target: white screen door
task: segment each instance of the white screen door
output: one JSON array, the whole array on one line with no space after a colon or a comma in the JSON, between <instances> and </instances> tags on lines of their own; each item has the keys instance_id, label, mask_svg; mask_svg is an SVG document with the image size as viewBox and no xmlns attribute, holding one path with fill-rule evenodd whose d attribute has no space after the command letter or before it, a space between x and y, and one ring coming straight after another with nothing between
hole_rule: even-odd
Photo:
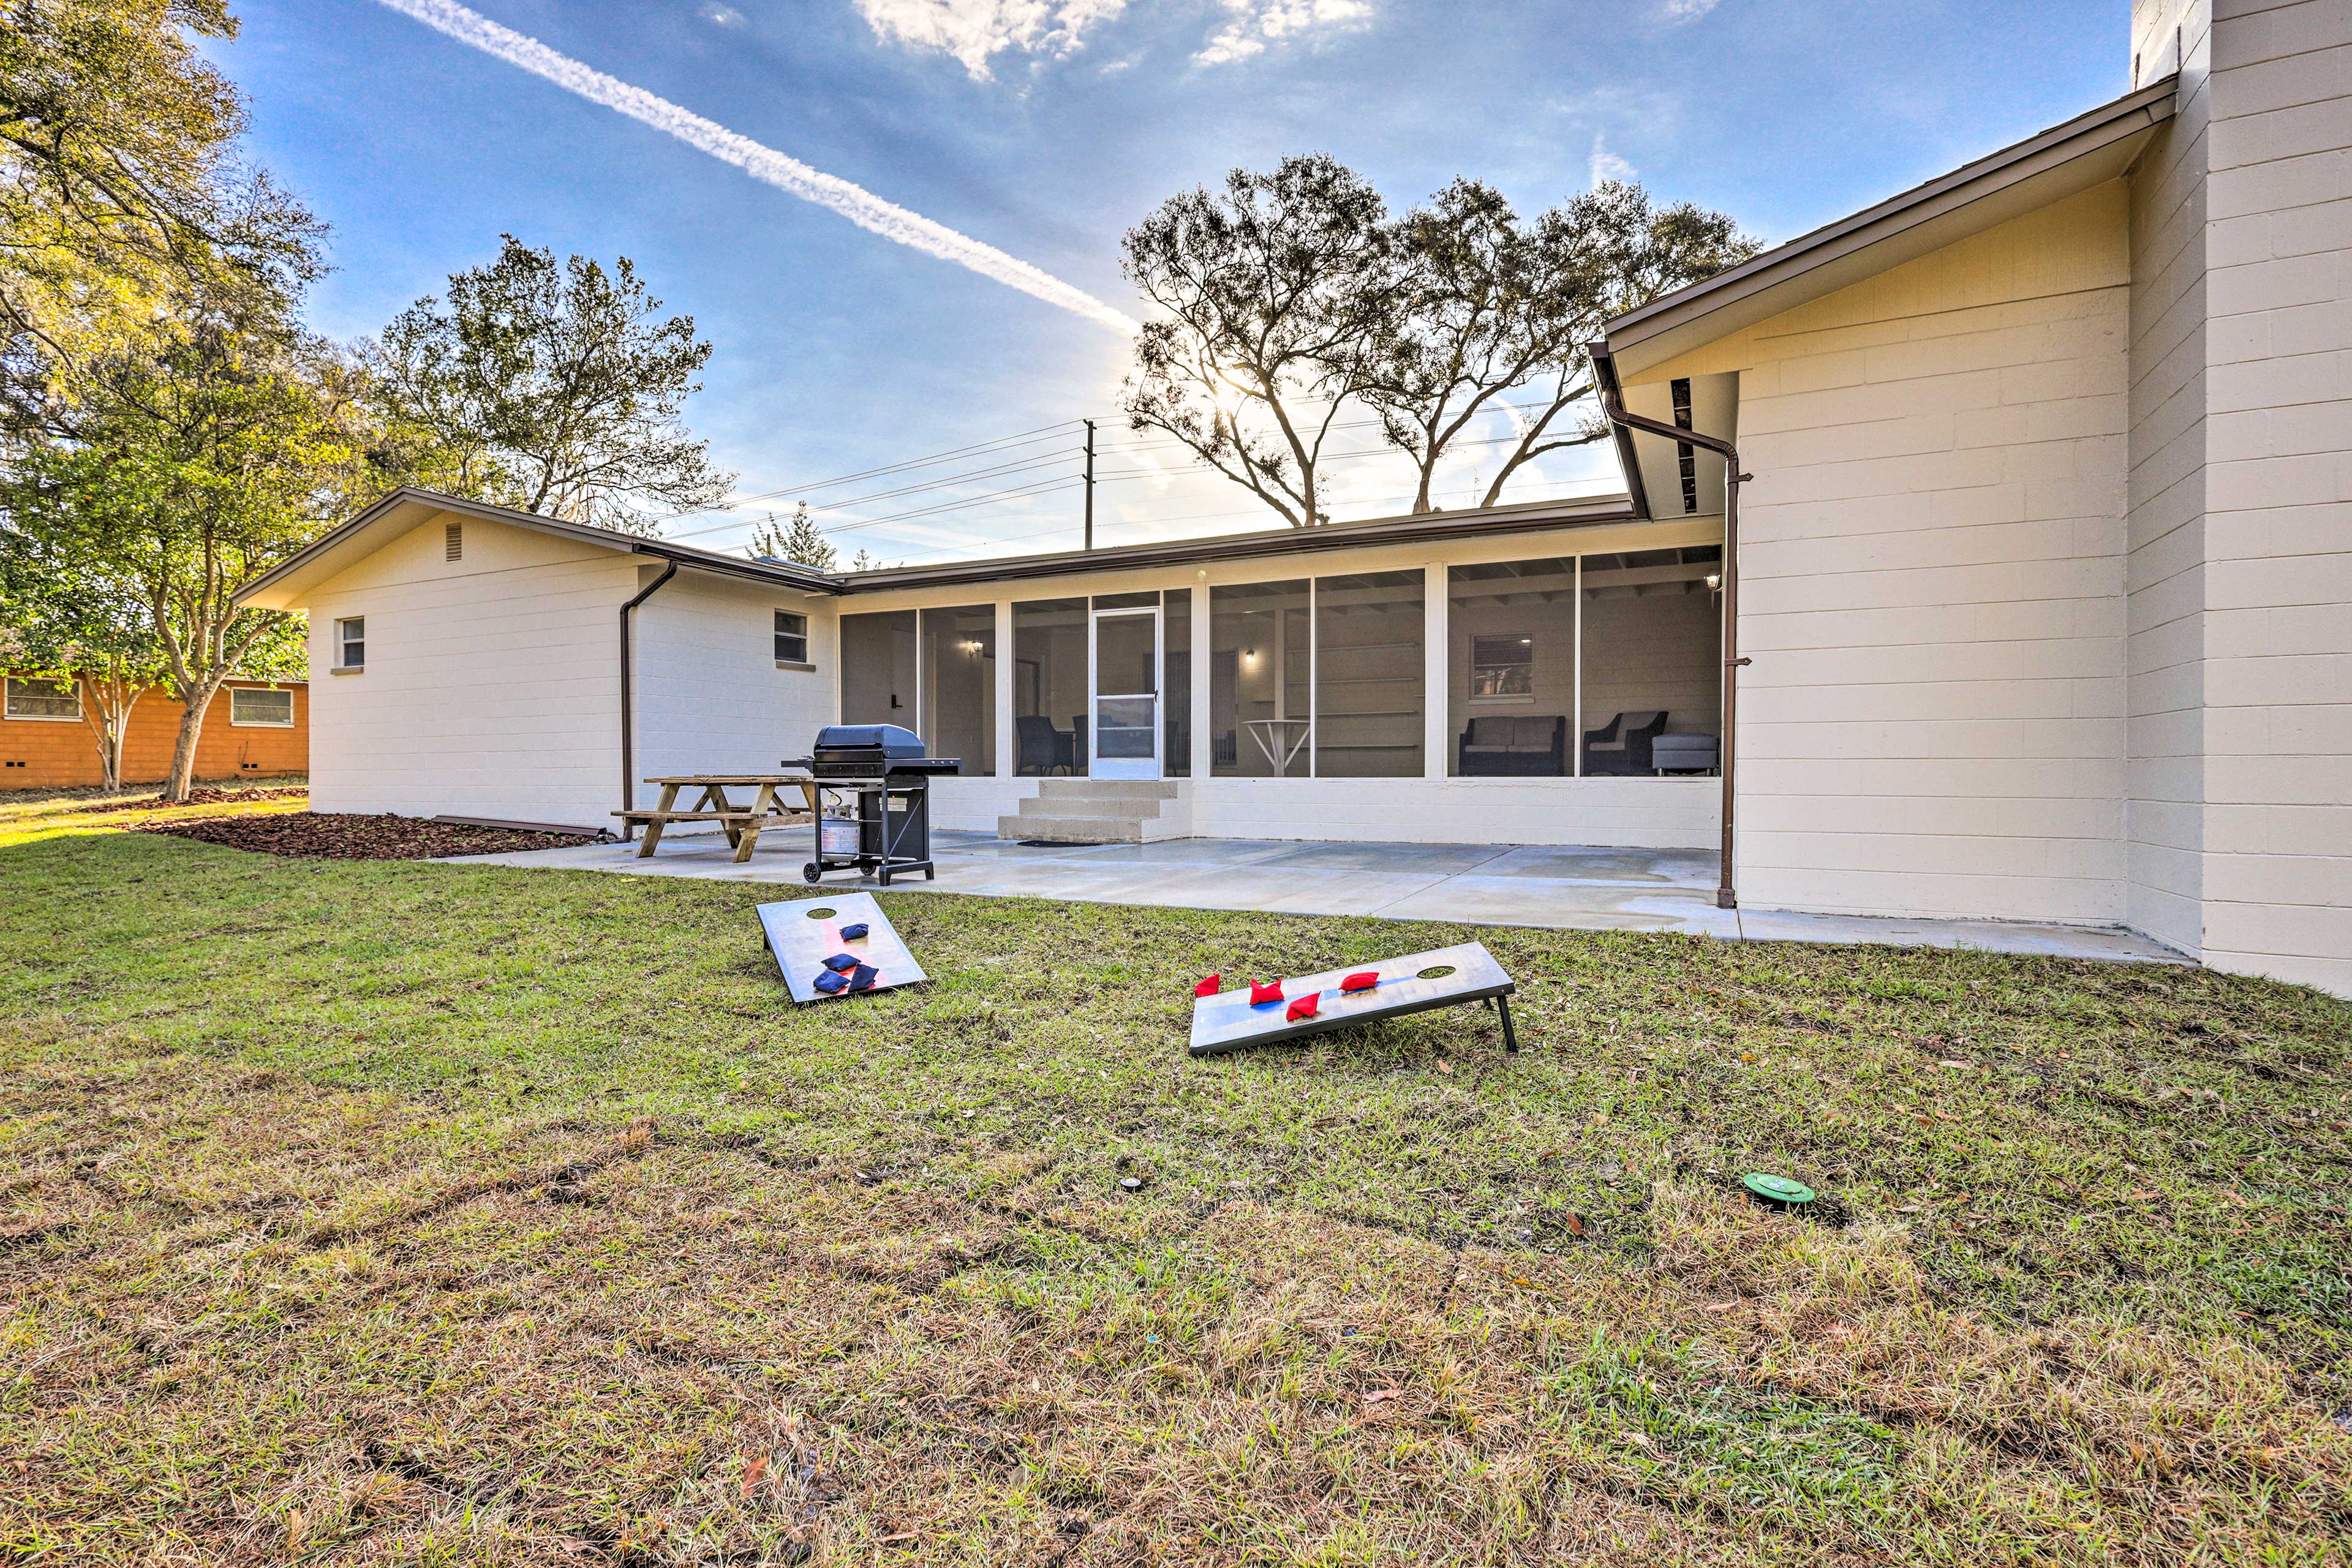
<instances>
[{"instance_id":1,"label":"white screen door","mask_svg":"<svg viewBox=\"0 0 2352 1568\"><path fill-rule=\"evenodd\" d=\"M1092 728L1094 745L1089 772L1097 778L1153 779L1160 778L1160 610L1156 608L1097 609L1094 614Z\"/></svg>"}]
</instances>

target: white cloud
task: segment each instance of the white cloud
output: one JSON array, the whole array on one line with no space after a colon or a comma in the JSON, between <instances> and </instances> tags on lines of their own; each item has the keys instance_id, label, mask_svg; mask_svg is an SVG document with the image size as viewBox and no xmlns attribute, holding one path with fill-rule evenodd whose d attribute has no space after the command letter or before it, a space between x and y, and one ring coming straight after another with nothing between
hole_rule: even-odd
<instances>
[{"instance_id":1,"label":"white cloud","mask_svg":"<svg viewBox=\"0 0 2352 1568\"><path fill-rule=\"evenodd\" d=\"M757 142L641 89L588 67L449 0L379 0L383 4L458 41L686 142L775 188L825 207L874 234L952 263L1127 334L1139 332L1141 324L1123 311L1028 263Z\"/></svg>"},{"instance_id":2,"label":"white cloud","mask_svg":"<svg viewBox=\"0 0 2352 1568\"><path fill-rule=\"evenodd\" d=\"M710 0L702 6L700 14L704 19L720 26L731 26L743 25L745 18L741 13L728 5Z\"/></svg>"},{"instance_id":3,"label":"white cloud","mask_svg":"<svg viewBox=\"0 0 2352 1568\"><path fill-rule=\"evenodd\" d=\"M1373 10L1369 0L1221 0L1229 18L1194 58L1197 63L1211 65L1231 63L1263 53L1269 46L1320 31L1361 26L1370 21Z\"/></svg>"},{"instance_id":4,"label":"white cloud","mask_svg":"<svg viewBox=\"0 0 2352 1568\"><path fill-rule=\"evenodd\" d=\"M878 37L916 47L943 51L957 59L975 79L991 79L990 58L1009 48L1058 58L1082 47L1087 30L1119 15L1128 0L857 0L857 6Z\"/></svg>"},{"instance_id":5,"label":"white cloud","mask_svg":"<svg viewBox=\"0 0 2352 1568\"><path fill-rule=\"evenodd\" d=\"M1705 16L1716 7L1719 0L1664 0L1662 14L1664 20L1671 26L1697 21Z\"/></svg>"},{"instance_id":6,"label":"white cloud","mask_svg":"<svg viewBox=\"0 0 2352 1568\"><path fill-rule=\"evenodd\" d=\"M1634 168L1626 159L1608 150L1602 134L1596 132L1590 159L1590 175L1591 184L1596 186L1610 181L1633 183L1637 177Z\"/></svg>"}]
</instances>

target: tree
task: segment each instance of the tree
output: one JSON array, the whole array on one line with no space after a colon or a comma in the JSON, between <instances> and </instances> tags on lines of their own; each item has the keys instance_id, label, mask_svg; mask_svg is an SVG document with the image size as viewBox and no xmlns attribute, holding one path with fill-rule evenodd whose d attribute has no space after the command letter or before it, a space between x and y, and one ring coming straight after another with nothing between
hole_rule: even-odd
<instances>
[{"instance_id":1,"label":"tree","mask_svg":"<svg viewBox=\"0 0 2352 1568\"><path fill-rule=\"evenodd\" d=\"M779 529L772 513L755 532L746 552L755 559L767 558L796 563L824 572L835 571L838 561L837 550L816 526L807 502L799 502L788 524Z\"/></svg>"},{"instance_id":2,"label":"tree","mask_svg":"<svg viewBox=\"0 0 2352 1568\"><path fill-rule=\"evenodd\" d=\"M79 689L83 720L92 732L100 758L103 787L110 793L121 788L123 747L130 718L140 697L167 675L163 647L133 587L105 563L58 540L45 549L0 526L0 626L6 627L6 664L16 671L35 677L76 682Z\"/></svg>"},{"instance_id":3,"label":"tree","mask_svg":"<svg viewBox=\"0 0 2352 1568\"><path fill-rule=\"evenodd\" d=\"M1570 422L1570 412L1593 391L1583 348L1610 317L1747 258L1757 250L1728 216L1683 205L1659 210L1639 186L1609 181L1524 226L1501 195L1479 181L1458 180L1399 222L1395 243L1411 279L1403 307L1361 395L1380 414L1386 438L1412 458L1419 476L1414 511L1433 510L1433 480L1439 464L1473 423L1499 410L1510 414L1514 432L1478 505L1495 506L1514 473L1546 454L1604 438L1606 424L1596 416ZM1538 392L1531 403L1503 408L1504 394L1530 386Z\"/></svg>"},{"instance_id":4,"label":"tree","mask_svg":"<svg viewBox=\"0 0 2352 1568\"><path fill-rule=\"evenodd\" d=\"M1137 369L1122 388L1122 407L1134 429L1156 428L1178 438L1202 461L1255 495L1293 526L1313 527L1328 521L1320 486L1324 445L1346 400L1361 389L1402 296L1402 280L1384 204L1369 184L1328 155L1286 157L1270 174L1234 169L1220 194L1200 188L1173 197L1123 237L1123 271L1166 318L1149 322L1136 342Z\"/></svg>"},{"instance_id":5,"label":"tree","mask_svg":"<svg viewBox=\"0 0 2352 1568\"><path fill-rule=\"evenodd\" d=\"M134 596L160 648L164 681L184 708L166 792L186 799L204 713L230 675L270 679L300 674L306 662L299 618L234 605L234 589L307 542L366 481L366 426L348 401L334 357L294 330L282 310L255 315L242 300L226 310L197 312L151 336L151 346L96 362L75 384L69 418L11 464L5 497L10 554L92 563L119 601Z\"/></svg>"},{"instance_id":6,"label":"tree","mask_svg":"<svg viewBox=\"0 0 2352 1568\"><path fill-rule=\"evenodd\" d=\"M183 292L198 286L216 299L235 291L289 294L316 270L316 222L259 174L239 167L232 152L246 118L236 90L198 52L197 40L235 36L225 0L0 0L0 414L16 434L41 426L69 394L76 365L89 358L124 352Z\"/></svg>"},{"instance_id":7,"label":"tree","mask_svg":"<svg viewBox=\"0 0 2352 1568\"><path fill-rule=\"evenodd\" d=\"M625 257L611 269L575 254L566 264L507 235L496 262L452 276L446 299L420 299L364 351L378 413L389 426L430 431L446 457L446 487L464 496L634 532L651 533L662 516L723 507L734 477L713 467L706 446L682 426L682 408L712 350L687 315L656 321L659 310Z\"/></svg>"}]
</instances>

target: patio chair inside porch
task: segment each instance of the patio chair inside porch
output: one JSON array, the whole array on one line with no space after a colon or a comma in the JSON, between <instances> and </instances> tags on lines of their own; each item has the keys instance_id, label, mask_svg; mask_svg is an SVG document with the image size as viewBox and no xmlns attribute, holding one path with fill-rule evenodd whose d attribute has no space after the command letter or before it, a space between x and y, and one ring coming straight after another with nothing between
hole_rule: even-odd
<instances>
[{"instance_id":1,"label":"patio chair inside porch","mask_svg":"<svg viewBox=\"0 0 2352 1568\"><path fill-rule=\"evenodd\" d=\"M1584 731L1584 774L1589 775L1633 775L1653 772L1653 741L1666 728L1667 711L1619 711L1605 727Z\"/></svg>"}]
</instances>

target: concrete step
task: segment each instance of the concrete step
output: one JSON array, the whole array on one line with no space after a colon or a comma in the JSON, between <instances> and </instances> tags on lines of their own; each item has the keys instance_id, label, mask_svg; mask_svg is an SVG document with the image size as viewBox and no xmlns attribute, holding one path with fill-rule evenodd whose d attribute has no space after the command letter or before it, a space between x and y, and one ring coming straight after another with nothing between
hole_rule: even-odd
<instances>
[{"instance_id":1,"label":"concrete step","mask_svg":"<svg viewBox=\"0 0 2352 1568\"><path fill-rule=\"evenodd\" d=\"M1070 843L1094 843L1098 842L1139 843L1145 841L1144 820L1133 816L1108 817L1024 814L1000 817L999 837L1018 840L1029 839Z\"/></svg>"},{"instance_id":2,"label":"concrete step","mask_svg":"<svg viewBox=\"0 0 2352 1568\"><path fill-rule=\"evenodd\" d=\"M1019 802L1018 810L1024 816L1072 815L1102 816L1138 820L1158 817L1161 810L1161 802L1155 799L1135 799L1127 797L1085 795L1081 796L1026 797Z\"/></svg>"},{"instance_id":3,"label":"concrete step","mask_svg":"<svg viewBox=\"0 0 2352 1568\"><path fill-rule=\"evenodd\" d=\"M1175 799L1183 790L1183 780L1134 780L1048 777L1040 781L1040 795L1050 799L1076 798L1108 798L1163 800Z\"/></svg>"}]
</instances>

